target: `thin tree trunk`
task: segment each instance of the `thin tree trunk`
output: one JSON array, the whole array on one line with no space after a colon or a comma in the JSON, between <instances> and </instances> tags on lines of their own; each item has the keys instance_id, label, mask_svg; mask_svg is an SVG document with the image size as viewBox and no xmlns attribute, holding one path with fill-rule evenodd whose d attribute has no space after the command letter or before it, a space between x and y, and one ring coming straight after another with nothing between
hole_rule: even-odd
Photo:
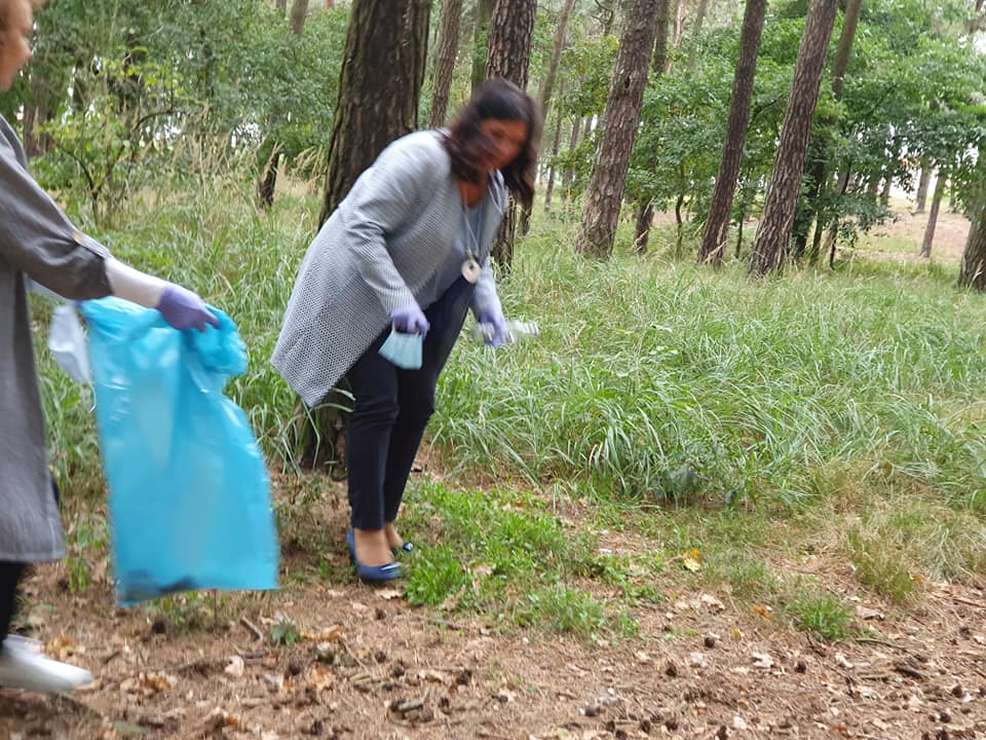
<instances>
[{"instance_id":1,"label":"thin tree trunk","mask_svg":"<svg viewBox=\"0 0 986 740\"><path fill-rule=\"evenodd\" d=\"M283 149L269 138L261 148L262 153L269 148L270 152L263 164L262 175L258 184L258 200L262 209L267 210L273 205L279 171L279 167Z\"/></svg>"},{"instance_id":2,"label":"thin tree trunk","mask_svg":"<svg viewBox=\"0 0 986 740\"><path fill-rule=\"evenodd\" d=\"M669 60L669 31L671 23L671 0L659 0L657 12L657 23L655 43L652 59L652 72L659 77L667 72Z\"/></svg>"},{"instance_id":3,"label":"thin tree trunk","mask_svg":"<svg viewBox=\"0 0 986 740\"><path fill-rule=\"evenodd\" d=\"M833 97L840 101L843 95L845 79L858 26L863 0L845 0L843 25L833 66L832 79ZM827 165L827 148L824 143L819 147L812 173L813 182L811 193L804 211L809 214L808 223L802 226L805 239L812 219L816 221L816 234L824 231L833 217L823 212L821 206L822 196L830 186ZM818 239L814 239L810 254L810 263L814 266L819 255L818 249ZM833 245L838 229L837 216L831 230ZM799 257L805 246L800 240L795 250ZM848 181L841 183L841 193L845 193ZM845 171L848 178L848 167Z\"/></svg>"},{"instance_id":4,"label":"thin tree trunk","mask_svg":"<svg viewBox=\"0 0 986 740\"><path fill-rule=\"evenodd\" d=\"M474 44L471 83L472 90L475 91L486 78L486 68L489 49L489 32L495 0L477 0L476 9L476 18L474 28Z\"/></svg>"},{"instance_id":5,"label":"thin tree trunk","mask_svg":"<svg viewBox=\"0 0 986 740\"><path fill-rule=\"evenodd\" d=\"M813 0L802 40L777 155L762 218L758 230L750 265L750 273L763 276L781 267L791 232L804 166L811 126L818 98L822 73L836 14L837 0Z\"/></svg>"},{"instance_id":6,"label":"thin tree trunk","mask_svg":"<svg viewBox=\"0 0 986 740\"><path fill-rule=\"evenodd\" d=\"M537 0L497 0L490 23L489 50L486 67L486 78L501 77L514 83L523 90L527 89L530 57L537 6ZM508 272L512 266L518 220L516 204L512 203L507 210L495 244L492 249L492 255L502 269ZM519 204L526 209L530 209L531 203Z\"/></svg>"},{"instance_id":7,"label":"thin tree trunk","mask_svg":"<svg viewBox=\"0 0 986 740\"><path fill-rule=\"evenodd\" d=\"M574 6L576 0L565 0L554 38L554 46L548 70L540 90L539 96L543 118L547 120L552 96L562 53L565 46L567 29Z\"/></svg>"},{"instance_id":8,"label":"thin tree trunk","mask_svg":"<svg viewBox=\"0 0 986 740\"><path fill-rule=\"evenodd\" d=\"M634 0L626 25L615 65L607 103L603 137L596 155L588 189L584 216L576 246L576 252L607 259L611 253L618 222L630 158L639 123L642 100L655 41L659 0Z\"/></svg>"},{"instance_id":9,"label":"thin tree trunk","mask_svg":"<svg viewBox=\"0 0 986 740\"><path fill-rule=\"evenodd\" d=\"M923 238L920 252L920 256L926 258L930 258L942 201L945 193L947 176L943 170L939 170L938 176L932 200L931 207Z\"/></svg>"},{"instance_id":10,"label":"thin tree trunk","mask_svg":"<svg viewBox=\"0 0 986 740\"><path fill-rule=\"evenodd\" d=\"M444 0L438 46L433 77L433 92L431 106L430 127L435 128L443 126L446 121L452 79L459 46L459 39L463 0Z\"/></svg>"},{"instance_id":11,"label":"thin tree trunk","mask_svg":"<svg viewBox=\"0 0 986 740\"><path fill-rule=\"evenodd\" d=\"M276 0L276 8L284 14L286 14L287 10L287 0Z\"/></svg>"},{"instance_id":12,"label":"thin tree trunk","mask_svg":"<svg viewBox=\"0 0 986 740\"><path fill-rule=\"evenodd\" d=\"M327 11L334 8L334 0L324 0L324 7Z\"/></svg>"},{"instance_id":13,"label":"thin tree trunk","mask_svg":"<svg viewBox=\"0 0 986 740\"><path fill-rule=\"evenodd\" d=\"M918 187L916 197L916 205L915 214L921 214L925 212L926 208L927 196L931 173L931 168L927 162L923 162L920 173Z\"/></svg>"},{"instance_id":14,"label":"thin tree trunk","mask_svg":"<svg viewBox=\"0 0 986 740\"><path fill-rule=\"evenodd\" d=\"M640 256L647 253L649 242L649 235L652 225L654 214L654 209L653 202L651 201L638 207L635 223L634 252Z\"/></svg>"},{"instance_id":15,"label":"thin tree trunk","mask_svg":"<svg viewBox=\"0 0 986 740\"><path fill-rule=\"evenodd\" d=\"M559 153L563 118L559 110L553 137L551 153L552 160L549 169L548 180L545 193L544 209L546 213L550 211L555 183L557 166L555 164L555 159Z\"/></svg>"},{"instance_id":16,"label":"thin tree trunk","mask_svg":"<svg viewBox=\"0 0 986 740\"><path fill-rule=\"evenodd\" d=\"M768 0L747 0L740 42L740 55L736 67L731 104L722 158L699 255L699 261L709 263L717 267L721 264L732 208L732 203L741 167L750 115L750 109L759 48Z\"/></svg>"},{"instance_id":17,"label":"thin tree trunk","mask_svg":"<svg viewBox=\"0 0 986 740\"><path fill-rule=\"evenodd\" d=\"M291 19L291 27L294 34L299 36L303 33L308 11L309 0L293 0L290 17Z\"/></svg>"},{"instance_id":18,"label":"thin tree trunk","mask_svg":"<svg viewBox=\"0 0 986 740\"><path fill-rule=\"evenodd\" d=\"M582 120L577 114L573 119L571 132L569 140L569 149L573 151L577 148L580 140ZM575 177L575 172L573 168L567 168L563 177L563 189L565 197L568 198L568 192L572 185Z\"/></svg>"}]
</instances>

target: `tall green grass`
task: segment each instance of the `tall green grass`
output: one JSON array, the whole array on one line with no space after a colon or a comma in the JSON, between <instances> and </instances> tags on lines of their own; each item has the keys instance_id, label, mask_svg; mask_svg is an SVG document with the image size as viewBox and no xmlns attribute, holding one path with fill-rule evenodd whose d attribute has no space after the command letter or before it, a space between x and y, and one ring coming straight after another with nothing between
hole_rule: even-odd
<instances>
[{"instance_id":1,"label":"tall green grass","mask_svg":"<svg viewBox=\"0 0 986 740\"><path fill-rule=\"evenodd\" d=\"M430 436L452 466L491 477L525 479L534 485L561 479L566 490L625 505L741 504L777 514L827 509L836 498L864 512L874 497L893 503L917 496L927 517L955 511L954 525L922 530L930 551L913 559L933 574L954 575L986 568L974 554L986 535L986 298L957 290L949 269L856 262L837 272L792 271L778 279L751 283L740 264L716 272L657 253L641 259L621 250L605 264L574 257L575 216L561 222L541 218L518 251L514 271L500 286L507 313L539 322L541 338L495 352L462 340L443 375ZM290 469L293 459L290 428L297 401L268 363L299 264L314 232L318 198L282 197L269 215L255 210L250 187L217 179L126 209L116 228L98 235L123 259L199 291L237 320L252 357L249 373L233 382L229 391L245 409L273 465ZM99 489L99 467L89 391L76 388L56 371L41 349L41 367L54 461L68 489ZM843 544L847 557L871 565L880 561L865 525Z\"/></svg>"}]
</instances>

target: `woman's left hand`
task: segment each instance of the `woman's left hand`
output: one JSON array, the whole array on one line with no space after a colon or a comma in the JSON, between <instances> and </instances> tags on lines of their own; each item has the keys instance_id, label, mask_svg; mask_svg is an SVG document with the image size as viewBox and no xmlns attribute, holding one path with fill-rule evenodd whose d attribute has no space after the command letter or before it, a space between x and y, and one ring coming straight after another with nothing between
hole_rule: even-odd
<instances>
[{"instance_id":1,"label":"woman's left hand","mask_svg":"<svg viewBox=\"0 0 986 740\"><path fill-rule=\"evenodd\" d=\"M478 317L479 323L485 327L489 327L490 331L484 331L486 345L496 348L508 344L511 340L506 320L502 312L497 311L482 314Z\"/></svg>"}]
</instances>

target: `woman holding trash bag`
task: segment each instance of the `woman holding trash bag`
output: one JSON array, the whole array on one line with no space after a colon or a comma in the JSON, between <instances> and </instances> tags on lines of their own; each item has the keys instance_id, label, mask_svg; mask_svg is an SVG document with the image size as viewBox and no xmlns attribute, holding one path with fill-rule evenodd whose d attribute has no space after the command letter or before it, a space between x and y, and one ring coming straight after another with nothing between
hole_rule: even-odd
<instances>
[{"instance_id":1,"label":"woman holding trash bag","mask_svg":"<svg viewBox=\"0 0 986 740\"><path fill-rule=\"evenodd\" d=\"M24 152L13 128L0 116L0 686L47 692L66 692L92 680L88 671L46 658L35 643L8 633L16 605L18 585L28 563L57 560L64 552L59 514L47 465L43 417L34 361L27 293L28 278L69 299L93 299L111 294L160 311L164 319L177 329L203 329L217 320L198 296L178 286L144 274L113 259L102 245L78 231L28 173ZM34 0L0 0L0 90L9 90L18 72L30 61Z\"/></svg>"},{"instance_id":2,"label":"woman holding trash bag","mask_svg":"<svg viewBox=\"0 0 986 740\"><path fill-rule=\"evenodd\" d=\"M310 409L323 401L336 383L345 376L356 401L348 425L348 486L352 515L346 543L360 579L386 582L402 575L394 554L411 550L398 533L395 522L411 467L433 409L436 384L470 307L494 348L511 341L489 262L489 250L507 206L507 191L526 206L532 201L539 115L531 97L504 79L484 82L448 129L412 133L391 144L361 176L311 244L299 272L273 358L273 364Z\"/></svg>"}]
</instances>

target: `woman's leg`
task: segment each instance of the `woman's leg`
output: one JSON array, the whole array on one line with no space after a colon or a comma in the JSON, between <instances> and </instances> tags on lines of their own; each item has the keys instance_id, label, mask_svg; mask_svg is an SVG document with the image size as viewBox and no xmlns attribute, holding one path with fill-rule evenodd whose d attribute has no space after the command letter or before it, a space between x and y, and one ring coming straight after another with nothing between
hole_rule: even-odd
<instances>
[{"instance_id":1,"label":"woman's leg","mask_svg":"<svg viewBox=\"0 0 986 740\"><path fill-rule=\"evenodd\" d=\"M348 484L351 512L351 524L354 530L358 560L366 565L383 565L392 560L383 532L385 520L384 480L393 427L398 416L398 391L397 368L377 353L387 336L385 331L366 351L346 375L355 399L354 407L347 426Z\"/></svg>"},{"instance_id":2,"label":"woman's leg","mask_svg":"<svg viewBox=\"0 0 986 740\"><path fill-rule=\"evenodd\" d=\"M431 327L423 346L422 366L419 370L398 372L398 389L399 411L391 436L384 487L385 517L388 524L395 522L402 501L404 490L427 424L434 411L435 391L439 377L462 329L472 291L471 285L461 278L434 304L425 311ZM391 526L392 547L401 544L399 536Z\"/></svg>"}]
</instances>

